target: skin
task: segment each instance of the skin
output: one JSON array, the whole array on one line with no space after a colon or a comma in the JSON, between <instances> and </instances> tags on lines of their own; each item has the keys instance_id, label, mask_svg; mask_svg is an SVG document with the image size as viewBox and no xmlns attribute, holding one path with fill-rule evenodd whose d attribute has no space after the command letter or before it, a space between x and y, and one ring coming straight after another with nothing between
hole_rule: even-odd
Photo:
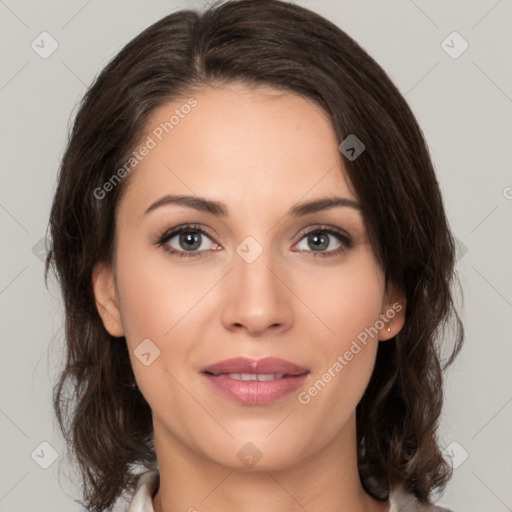
<instances>
[{"instance_id":1,"label":"skin","mask_svg":"<svg viewBox=\"0 0 512 512\"><path fill-rule=\"evenodd\" d=\"M125 336L138 387L151 407L161 483L153 502L156 512L181 510L216 511L385 511L390 503L375 501L362 487L357 472L355 410L371 377L378 344L397 334L404 322L405 299L384 283L384 275L370 246L360 209L338 206L300 217L286 215L296 203L337 196L358 202L346 177L336 135L326 114L314 103L292 93L233 83L210 87L193 95L199 104L133 169L130 184L117 207L116 250L113 265L97 264L93 274L93 285L99 311L106 329L114 336ZM306 382L296 391L269 405L243 405L220 395L199 371L206 366L237 355L254 358L279 357L310 369ZM365 328L369 328L398 301L404 306L306 406L296 396L318 380ZM181 257L167 253L156 241L163 232L186 223L198 224L205 231L196 257ZM195 195L225 203L229 215L221 217L171 203L144 214L149 206L166 194ZM347 247L334 235L328 235L329 245L319 251L305 235L323 225L338 228L350 236L353 246ZM144 138L186 102L186 98L161 106L149 121ZM249 235L263 248L259 257L250 264L237 254L236 247ZM161 354L147 367L133 353L144 339L150 339ZM250 441L262 455L250 469L239 460L236 453ZM166 243L177 251L187 252L176 235ZM322 258L320 251L334 253Z\"/></svg>"}]
</instances>

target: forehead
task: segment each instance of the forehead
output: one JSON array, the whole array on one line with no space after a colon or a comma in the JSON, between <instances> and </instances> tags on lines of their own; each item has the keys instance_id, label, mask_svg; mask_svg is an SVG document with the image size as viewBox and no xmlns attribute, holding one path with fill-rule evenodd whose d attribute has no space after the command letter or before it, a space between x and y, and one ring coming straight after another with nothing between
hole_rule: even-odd
<instances>
[{"instance_id":1,"label":"forehead","mask_svg":"<svg viewBox=\"0 0 512 512\"><path fill-rule=\"evenodd\" d=\"M339 143L328 115L314 102L294 93L266 87L250 87L242 84L232 83L203 90L165 104L155 111L147 123L141 142L150 148L131 170L131 182L122 202L130 203L130 209L138 211L156 199L158 195L173 194L199 195L219 200L249 215L262 215L262 208L278 211L275 206L286 205L286 209L295 202L333 194L356 200L347 179L338 147Z\"/></svg>"}]
</instances>

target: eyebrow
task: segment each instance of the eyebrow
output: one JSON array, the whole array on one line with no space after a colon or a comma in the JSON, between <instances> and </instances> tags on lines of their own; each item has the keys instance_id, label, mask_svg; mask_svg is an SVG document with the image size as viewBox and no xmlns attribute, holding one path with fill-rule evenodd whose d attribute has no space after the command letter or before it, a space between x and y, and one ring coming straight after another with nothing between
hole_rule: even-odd
<instances>
[{"instance_id":1,"label":"eyebrow","mask_svg":"<svg viewBox=\"0 0 512 512\"><path fill-rule=\"evenodd\" d=\"M224 203L207 199L202 197L182 195L166 195L156 201L149 206L144 213L144 216L161 207L173 204L190 208L211 214L218 217L224 217L228 216L228 208ZM350 199L338 197L327 197L294 205L287 213L288 216L295 217L303 216L335 207L347 207L362 211L360 203Z\"/></svg>"}]
</instances>

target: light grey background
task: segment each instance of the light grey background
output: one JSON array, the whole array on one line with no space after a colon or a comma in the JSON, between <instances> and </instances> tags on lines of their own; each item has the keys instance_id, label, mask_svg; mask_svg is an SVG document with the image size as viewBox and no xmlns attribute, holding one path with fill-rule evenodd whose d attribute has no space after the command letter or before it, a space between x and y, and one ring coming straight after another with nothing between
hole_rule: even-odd
<instances>
[{"instance_id":1,"label":"light grey background","mask_svg":"<svg viewBox=\"0 0 512 512\"><path fill-rule=\"evenodd\" d=\"M512 271L512 204L511 141L512 129L512 2L508 0L453 1L401 0L385 1L298 1L328 18L350 34L382 65L408 100L427 138L443 191L450 222L460 243L458 265L465 293L464 318L467 336L465 348L448 374L446 404L440 431L441 444L449 449L455 467L454 476L440 502L456 511L512 511ZM0 212L2 251L0 275L1 341L0 436L1 441L0 512L80 511L79 494L72 471L63 458L63 442L54 424L51 406L51 387L55 380L62 350L62 309L56 284L52 282L49 293L44 286L40 241L45 234L59 161L63 151L72 112L95 75L122 46L149 24L177 9L204 5L202 1L131 1L67 0L56 1L0 0L0 36L2 52L0 79L1 167ZM30 45L45 30L58 42L58 49L46 59L41 58ZM455 60L440 45L455 30L470 44L467 50ZM463 42L452 35L447 41L452 53L461 49ZM59 457L47 470L39 466L51 462L52 449L39 443L48 442Z\"/></svg>"}]
</instances>

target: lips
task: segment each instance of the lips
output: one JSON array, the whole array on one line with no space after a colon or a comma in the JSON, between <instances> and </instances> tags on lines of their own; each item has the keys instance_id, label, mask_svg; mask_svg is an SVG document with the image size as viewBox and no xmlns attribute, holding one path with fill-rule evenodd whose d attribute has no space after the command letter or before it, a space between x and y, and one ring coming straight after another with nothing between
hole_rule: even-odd
<instances>
[{"instance_id":1,"label":"lips","mask_svg":"<svg viewBox=\"0 0 512 512\"><path fill-rule=\"evenodd\" d=\"M301 385L307 377L309 370L288 361L277 358L265 358L257 360L240 357L221 361L204 368L201 372L219 393L240 403L251 405L260 405L272 403L291 393Z\"/></svg>"},{"instance_id":2,"label":"lips","mask_svg":"<svg viewBox=\"0 0 512 512\"><path fill-rule=\"evenodd\" d=\"M235 373L246 374L280 374L292 376L300 375L308 372L308 369L299 366L295 364L279 358L265 358L257 360L243 357L238 357L219 362L204 368L202 372L215 375Z\"/></svg>"}]
</instances>

